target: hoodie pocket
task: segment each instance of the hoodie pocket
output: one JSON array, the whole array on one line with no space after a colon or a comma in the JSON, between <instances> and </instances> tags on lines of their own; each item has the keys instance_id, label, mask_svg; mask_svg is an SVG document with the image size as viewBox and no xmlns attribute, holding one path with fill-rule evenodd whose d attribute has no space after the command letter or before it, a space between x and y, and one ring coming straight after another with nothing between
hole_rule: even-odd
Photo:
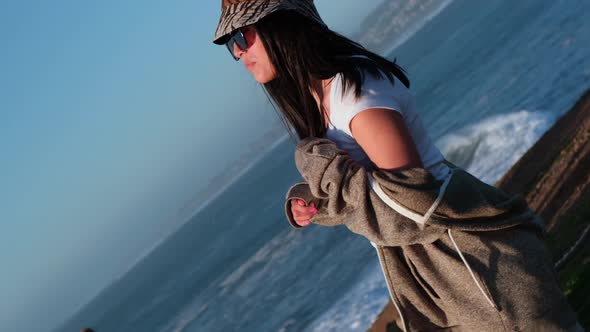
<instances>
[{"instance_id":1,"label":"hoodie pocket","mask_svg":"<svg viewBox=\"0 0 590 332\"><path fill-rule=\"evenodd\" d=\"M499 307L492 297L490 291L481 275L474 270L472 268L462 253L453 236L450 229L448 229L448 234L451 241L456 251L460 257L465 267L468 271L470 275L472 280L480 291L485 299L496 311L500 311Z\"/></svg>"},{"instance_id":2,"label":"hoodie pocket","mask_svg":"<svg viewBox=\"0 0 590 332\"><path fill-rule=\"evenodd\" d=\"M406 258L406 263L408 266L414 278L428 296L435 301L441 299L437 292L430 285L430 283L423 278L418 269L411 260L407 257Z\"/></svg>"}]
</instances>

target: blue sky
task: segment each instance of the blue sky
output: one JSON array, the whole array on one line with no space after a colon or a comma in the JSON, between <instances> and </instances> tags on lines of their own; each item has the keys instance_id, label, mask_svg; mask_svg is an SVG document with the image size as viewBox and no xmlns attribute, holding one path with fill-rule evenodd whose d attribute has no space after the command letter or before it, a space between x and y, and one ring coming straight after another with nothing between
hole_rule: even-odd
<instances>
[{"instance_id":1,"label":"blue sky","mask_svg":"<svg viewBox=\"0 0 590 332\"><path fill-rule=\"evenodd\" d=\"M0 277L0 330L16 327L32 316L42 331L61 321L122 273L153 243L181 223L177 212L230 158L263 133L260 126L277 118L260 88L241 63L234 62L225 48L211 43L220 12L220 1L113 1L87 2L61 0L57 1L7 1L0 4L0 39L2 46L0 57L0 196L2 219L0 238L0 260L3 272ZM318 10L331 28L345 35L355 31L365 15L382 1L316 0Z\"/></svg>"}]
</instances>

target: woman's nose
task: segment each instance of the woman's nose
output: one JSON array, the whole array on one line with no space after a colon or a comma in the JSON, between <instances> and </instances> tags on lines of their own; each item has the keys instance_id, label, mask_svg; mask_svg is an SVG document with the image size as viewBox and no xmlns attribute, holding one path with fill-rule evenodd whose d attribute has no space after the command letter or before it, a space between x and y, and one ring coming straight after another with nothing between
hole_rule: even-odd
<instances>
[{"instance_id":1,"label":"woman's nose","mask_svg":"<svg viewBox=\"0 0 590 332\"><path fill-rule=\"evenodd\" d=\"M236 57L241 58L244 51L235 43L234 42L233 48L233 52Z\"/></svg>"}]
</instances>

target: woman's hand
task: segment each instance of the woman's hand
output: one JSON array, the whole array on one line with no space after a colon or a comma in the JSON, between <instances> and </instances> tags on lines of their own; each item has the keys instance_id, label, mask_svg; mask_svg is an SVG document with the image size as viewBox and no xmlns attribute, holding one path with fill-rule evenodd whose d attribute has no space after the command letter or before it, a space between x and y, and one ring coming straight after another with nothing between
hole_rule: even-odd
<instances>
[{"instance_id":1,"label":"woman's hand","mask_svg":"<svg viewBox=\"0 0 590 332\"><path fill-rule=\"evenodd\" d=\"M310 220L318 211L313 202L308 206L306 206L304 201L300 199L294 199L291 203L291 210L293 218L298 225L304 227L310 225Z\"/></svg>"}]
</instances>

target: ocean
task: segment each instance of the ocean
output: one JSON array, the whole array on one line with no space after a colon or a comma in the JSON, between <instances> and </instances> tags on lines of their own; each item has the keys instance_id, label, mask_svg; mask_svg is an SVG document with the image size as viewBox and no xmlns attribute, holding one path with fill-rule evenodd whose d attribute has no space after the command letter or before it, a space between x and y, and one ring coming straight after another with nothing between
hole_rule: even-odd
<instances>
[{"instance_id":1,"label":"ocean","mask_svg":"<svg viewBox=\"0 0 590 332\"><path fill-rule=\"evenodd\" d=\"M284 215L284 200L287 189L301 178L293 163L293 143L284 137L227 188L204 206L176 232L164 240L130 270L55 331L77 331L84 326L91 326L99 332L133 331L176 332L221 331L365 331L388 300L388 293L375 251L368 241L343 227L325 227L313 225L303 230L291 229ZM510 1L506 0L485 1L454 0L434 16L423 17L423 27L386 55L405 68L409 75L422 119L430 134L444 155L488 183L496 182L542 134L565 112L590 85L590 2L586 0L541 1L535 0ZM400 41L392 36L392 48Z\"/></svg>"}]
</instances>

